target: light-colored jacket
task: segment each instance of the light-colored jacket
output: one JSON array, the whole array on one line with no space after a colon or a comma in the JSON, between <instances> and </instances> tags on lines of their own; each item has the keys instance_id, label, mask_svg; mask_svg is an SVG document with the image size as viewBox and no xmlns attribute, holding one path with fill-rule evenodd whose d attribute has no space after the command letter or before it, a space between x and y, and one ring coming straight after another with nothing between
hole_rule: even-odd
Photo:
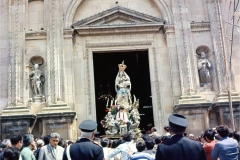
<instances>
[{"instance_id":1,"label":"light-colored jacket","mask_svg":"<svg viewBox=\"0 0 240 160\"><path fill-rule=\"evenodd\" d=\"M45 146L40 149L39 157L38 160L62 160L64 150L65 149L60 146L57 146L56 149L56 154L55 152L51 146L50 145L52 144L49 144Z\"/></svg>"}]
</instances>

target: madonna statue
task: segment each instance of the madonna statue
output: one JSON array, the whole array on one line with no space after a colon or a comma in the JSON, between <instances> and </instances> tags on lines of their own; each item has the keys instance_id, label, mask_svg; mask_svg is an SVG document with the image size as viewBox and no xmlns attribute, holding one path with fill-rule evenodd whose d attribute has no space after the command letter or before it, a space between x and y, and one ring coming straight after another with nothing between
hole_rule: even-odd
<instances>
[{"instance_id":1,"label":"madonna statue","mask_svg":"<svg viewBox=\"0 0 240 160\"><path fill-rule=\"evenodd\" d=\"M121 65L120 63L119 66L119 71L115 80L115 89L117 93L116 98L116 103L117 105L121 105L128 109L132 103L131 96L131 92L130 94L131 88L131 84L130 79L126 72L123 70L125 70L127 66L124 64L124 60Z\"/></svg>"}]
</instances>

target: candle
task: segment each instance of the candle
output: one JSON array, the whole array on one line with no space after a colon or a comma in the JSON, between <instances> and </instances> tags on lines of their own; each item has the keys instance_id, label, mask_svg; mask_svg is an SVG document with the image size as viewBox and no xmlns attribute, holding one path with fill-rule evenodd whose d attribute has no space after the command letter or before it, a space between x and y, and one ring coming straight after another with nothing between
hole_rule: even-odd
<instances>
[{"instance_id":1,"label":"candle","mask_svg":"<svg viewBox=\"0 0 240 160\"><path fill-rule=\"evenodd\" d=\"M108 106L109 99L108 97L106 106Z\"/></svg>"},{"instance_id":2,"label":"candle","mask_svg":"<svg viewBox=\"0 0 240 160\"><path fill-rule=\"evenodd\" d=\"M111 101L111 105L109 106L112 106L113 102L113 98Z\"/></svg>"}]
</instances>

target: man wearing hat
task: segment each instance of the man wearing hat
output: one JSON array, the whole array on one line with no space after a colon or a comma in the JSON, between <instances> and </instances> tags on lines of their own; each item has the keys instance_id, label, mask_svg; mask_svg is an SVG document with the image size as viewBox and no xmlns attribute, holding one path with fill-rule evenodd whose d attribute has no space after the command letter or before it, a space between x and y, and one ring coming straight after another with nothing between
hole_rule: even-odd
<instances>
[{"instance_id":1,"label":"man wearing hat","mask_svg":"<svg viewBox=\"0 0 240 160\"><path fill-rule=\"evenodd\" d=\"M75 143L71 145L66 148L63 154L63 160L103 160L104 158L103 150L102 147L98 146L99 145L93 143L92 141L94 137L94 131L97 127L97 123L91 120L84 120L79 126L79 127L81 131L81 139Z\"/></svg>"},{"instance_id":2,"label":"man wearing hat","mask_svg":"<svg viewBox=\"0 0 240 160\"><path fill-rule=\"evenodd\" d=\"M200 143L192 140L188 138L183 135L188 125L187 119L183 116L178 114L173 114L168 118L169 124L169 128L171 136L172 137L160 145L158 145L158 146L155 159L158 160L206 160L206 157L203 149Z\"/></svg>"}]
</instances>

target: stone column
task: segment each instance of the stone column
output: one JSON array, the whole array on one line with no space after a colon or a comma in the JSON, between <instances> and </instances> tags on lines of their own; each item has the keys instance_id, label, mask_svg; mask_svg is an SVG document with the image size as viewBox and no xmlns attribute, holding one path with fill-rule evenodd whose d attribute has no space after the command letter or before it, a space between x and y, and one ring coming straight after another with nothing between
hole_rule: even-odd
<instances>
[{"instance_id":1,"label":"stone column","mask_svg":"<svg viewBox=\"0 0 240 160\"><path fill-rule=\"evenodd\" d=\"M63 100L69 105L70 105L72 110L74 110L75 96L74 79L73 54L73 32L75 32L71 29L64 29L64 46L63 55L64 63L63 61L64 66L63 70L64 74L63 79L64 79L63 94Z\"/></svg>"},{"instance_id":2,"label":"stone column","mask_svg":"<svg viewBox=\"0 0 240 160\"><path fill-rule=\"evenodd\" d=\"M167 25L169 26L165 26L167 42L168 52L170 61L171 73L172 89L173 101L174 105L178 104L179 97L181 96L181 92L180 75L179 65L178 54L176 44L176 40L174 30L174 26L172 25Z\"/></svg>"},{"instance_id":3,"label":"stone column","mask_svg":"<svg viewBox=\"0 0 240 160\"><path fill-rule=\"evenodd\" d=\"M225 89L226 79L222 77L224 77L225 70L224 55L222 47L223 44L220 42L222 42L220 30L219 18L217 10L217 5L216 0L215 2L207 4L208 10L210 12L208 12L211 24L211 32L213 44L214 49L216 66L217 70L217 74L216 74L218 81L217 79L218 87L218 92L222 92Z\"/></svg>"},{"instance_id":4,"label":"stone column","mask_svg":"<svg viewBox=\"0 0 240 160\"><path fill-rule=\"evenodd\" d=\"M160 70L159 66L158 65L158 60L160 60L156 57L158 57L157 52L155 46L157 46L152 44L153 47L150 47L149 50L149 67L151 72L150 73L150 78L152 97L153 113L154 121L154 125L158 128L156 129L160 130L164 127L165 115L165 109L162 103L161 89L160 82L160 78L159 76L161 75L159 70Z\"/></svg>"},{"instance_id":5,"label":"stone column","mask_svg":"<svg viewBox=\"0 0 240 160\"><path fill-rule=\"evenodd\" d=\"M47 30L47 66L48 70L47 81L48 89L46 97L49 104L53 103L54 104L58 102L56 101L63 101L64 83L64 74L63 70L64 66L63 59L63 10L63 4L61 0L46 0L44 1L45 5L46 26Z\"/></svg>"},{"instance_id":6,"label":"stone column","mask_svg":"<svg viewBox=\"0 0 240 160\"><path fill-rule=\"evenodd\" d=\"M24 89L25 83L24 82L25 76L24 71L25 65L24 67L25 61L24 62L25 48L25 18L26 20L25 13L25 8L27 1L23 0L12 0L14 1L9 1L9 35L10 35L9 40L9 45L10 43L9 50L9 56L10 60L8 86L8 93L9 99L8 106L16 105L20 105L23 106L24 101L24 97L26 93L24 92L25 88Z\"/></svg>"},{"instance_id":7,"label":"stone column","mask_svg":"<svg viewBox=\"0 0 240 160\"><path fill-rule=\"evenodd\" d=\"M191 95L198 91L197 83L196 82L198 81L195 66L196 68L196 62L194 62L194 51L192 47L192 41L191 28L190 24L188 6L186 2L182 0L176 0L178 1L173 0L172 2L173 6L174 24L176 42L177 50L178 63L179 65L180 79L181 89L182 95Z\"/></svg>"}]
</instances>

